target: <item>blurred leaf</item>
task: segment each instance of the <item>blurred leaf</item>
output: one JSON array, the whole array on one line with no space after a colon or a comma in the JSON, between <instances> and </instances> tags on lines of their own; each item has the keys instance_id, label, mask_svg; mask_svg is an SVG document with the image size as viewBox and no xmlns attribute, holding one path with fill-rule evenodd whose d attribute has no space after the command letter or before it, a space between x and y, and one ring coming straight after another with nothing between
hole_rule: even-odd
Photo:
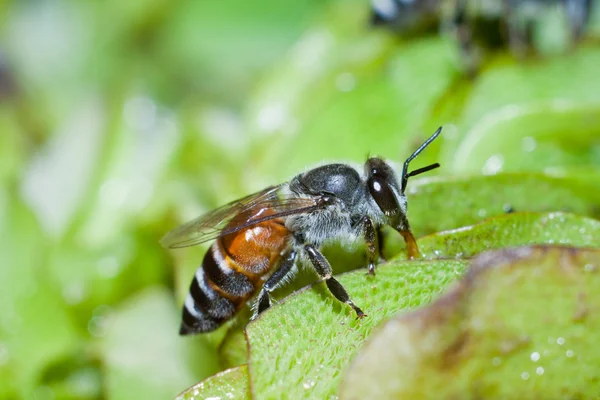
<instances>
[{"instance_id":1,"label":"blurred leaf","mask_svg":"<svg viewBox=\"0 0 600 400\"><path fill-rule=\"evenodd\" d=\"M282 3L276 0L265 0L258 3L251 3L241 0L215 1L200 1L188 0L181 3L167 20L157 44L158 60L172 73L174 78L179 79L183 76L189 79L186 88L191 94L202 93L223 101L240 103L260 71L267 67L281 57L326 2L314 0L304 0L291 3Z\"/></svg>"},{"instance_id":2,"label":"blurred leaf","mask_svg":"<svg viewBox=\"0 0 600 400\"><path fill-rule=\"evenodd\" d=\"M501 171L542 171L547 170L560 171L561 167L578 166L600 166L600 102L587 103L556 100L552 102L538 103L516 106L510 105L489 113L466 134L452 159L448 161L447 168L459 173L477 173L492 174Z\"/></svg>"},{"instance_id":3,"label":"blurred leaf","mask_svg":"<svg viewBox=\"0 0 600 400\"><path fill-rule=\"evenodd\" d=\"M251 398L250 393L248 371L247 365L242 365L218 373L193 386L177 396L176 400L227 399L238 399L242 400Z\"/></svg>"},{"instance_id":4,"label":"blurred leaf","mask_svg":"<svg viewBox=\"0 0 600 400\"><path fill-rule=\"evenodd\" d=\"M426 262L405 262L379 266L376 277L368 277L363 270L339 276L339 280L346 288L354 300L369 315L358 321L351 309L333 298L321 283L287 298L283 302L262 314L258 319L247 326L246 331L249 344L249 363L254 397L264 399L279 398L283 392L290 398L328 398L335 393L341 377L340 372L376 325L400 310L428 303L433 296L462 273L467 263L459 260L443 260Z\"/></svg>"},{"instance_id":5,"label":"blurred leaf","mask_svg":"<svg viewBox=\"0 0 600 400\"><path fill-rule=\"evenodd\" d=\"M80 338L76 331L59 293L54 288L47 272L43 267L47 250L46 239L33 215L21 202L9 197L8 193L0 190L0 254L4 255L0 267L0 310L0 379L7 384L1 385L0 394L5 392L12 393L9 398L16 396L24 398L32 395L42 371L51 363L77 349Z\"/></svg>"},{"instance_id":6,"label":"blurred leaf","mask_svg":"<svg viewBox=\"0 0 600 400\"><path fill-rule=\"evenodd\" d=\"M340 399L390 398L413 398L428 399L451 398L556 398L594 398L598 393L600 353L596 349L595 335L600 327L600 320L595 312L600 306L599 251L557 247L527 247L486 253L475 259L467 275L452 291L426 308L391 319L377 331L360 351L344 378Z\"/></svg>"},{"instance_id":7,"label":"blurred leaf","mask_svg":"<svg viewBox=\"0 0 600 400\"><path fill-rule=\"evenodd\" d=\"M491 176L469 176L456 178L434 179L420 179L409 182L407 192L409 209L408 215L414 235L418 237L426 234L473 224L485 218L516 211L526 211L543 212L562 211L600 218L600 192L595 189L600 178L600 171L585 176L574 173L561 177L540 173L510 173Z\"/></svg>"},{"instance_id":8,"label":"blurred leaf","mask_svg":"<svg viewBox=\"0 0 600 400\"><path fill-rule=\"evenodd\" d=\"M11 181L19 174L25 159L24 149L22 135L15 113L9 107L5 107L1 104L2 96L0 92L0 182L0 186L4 186L5 183ZM0 64L2 62L0 53Z\"/></svg>"},{"instance_id":9,"label":"blurred leaf","mask_svg":"<svg viewBox=\"0 0 600 400\"><path fill-rule=\"evenodd\" d=\"M175 121L168 111L163 109L150 98L142 95L131 94L123 103L123 108L114 116L116 124L112 128L102 162L103 166L97 186L89 195L87 201L88 209L84 210L83 218L76 230L80 241L86 244L94 245L111 243L139 215L153 198L158 184L161 180L180 143L180 136Z\"/></svg>"},{"instance_id":10,"label":"blurred leaf","mask_svg":"<svg viewBox=\"0 0 600 400\"><path fill-rule=\"evenodd\" d=\"M80 104L59 132L31 162L25 173L21 189L25 199L35 213L47 232L56 237L61 237L70 226L76 213L81 209L92 179L98 168L104 141L103 135L105 112L102 107L97 101L91 99Z\"/></svg>"},{"instance_id":11,"label":"blurred leaf","mask_svg":"<svg viewBox=\"0 0 600 400\"><path fill-rule=\"evenodd\" d=\"M246 343L246 339L243 326L236 326L229 330L227 334L224 338L219 348L219 355L221 359L221 362L224 366L229 367L245 364L248 362L248 352ZM249 317L240 319L238 316L237 319L244 322L249 321Z\"/></svg>"},{"instance_id":12,"label":"blurred leaf","mask_svg":"<svg viewBox=\"0 0 600 400\"><path fill-rule=\"evenodd\" d=\"M581 47L572 52L566 57L546 58L534 63L526 63L502 65L487 69L475 82L464 107L457 134L448 140L444 152L443 160L454 160L453 155L465 136L489 114L494 113L507 106L512 106L508 110L519 110L523 106L527 108L529 104L538 104L546 102L558 101L588 103L597 103L600 89L600 82L597 78L597 66L600 61L600 49ZM516 111L515 116L520 114Z\"/></svg>"},{"instance_id":13,"label":"blurred leaf","mask_svg":"<svg viewBox=\"0 0 600 400\"><path fill-rule=\"evenodd\" d=\"M135 398L152 399L174 398L181 388L191 385L196 376L206 376L215 372L216 360L216 353L199 341L193 342L178 336L177 331L179 314L175 308L170 293L160 288L152 288L140 293L114 311L113 315L107 316L108 331L103 341L102 352L106 367L106 396L112 399L131 399ZM204 360L201 364L193 361Z\"/></svg>"},{"instance_id":14,"label":"blurred leaf","mask_svg":"<svg viewBox=\"0 0 600 400\"><path fill-rule=\"evenodd\" d=\"M452 56L452 47L442 40L421 40L393 53L384 37L364 32L348 43L348 37L335 37L335 31L320 28L308 33L282 68L286 73L275 74L264 86L249 107L249 123L257 137L269 137L269 151L261 157L259 170L262 175L272 175L277 179L284 179L305 169L308 165L328 160L351 160L363 162L367 154L386 156L402 162L437 126L435 121L432 126L428 119L435 103L451 85L457 73ZM434 63L429 56L433 53L439 55ZM289 157L289 148L294 148L294 158ZM293 85L290 89L290 75L295 76ZM435 152L431 149L427 161ZM304 66L311 59L310 68ZM358 51L363 47L371 51Z\"/></svg>"}]
</instances>

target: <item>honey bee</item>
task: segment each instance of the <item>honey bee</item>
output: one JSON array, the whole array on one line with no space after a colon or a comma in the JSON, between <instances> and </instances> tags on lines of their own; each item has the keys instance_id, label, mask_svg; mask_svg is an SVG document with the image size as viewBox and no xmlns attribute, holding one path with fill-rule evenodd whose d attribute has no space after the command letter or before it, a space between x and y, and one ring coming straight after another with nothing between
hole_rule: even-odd
<instances>
[{"instance_id":1,"label":"honey bee","mask_svg":"<svg viewBox=\"0 0 600 400\"><path fill-rule=\"evenodd\" d=\"M418 257L419 252L407 218L407 201L405 193L408 178L439 167L438 162L408 173L409 163L423 151L441 132L441 127L404 162L399 180L392 165L380 158L372 157L367 160L363 170L344 164L327 164L297 175L289 182L268 188L218 208L167 233L160 242L167 248L181 248L216 239L207 252L191 283L183 308L180 335L186 335L213 331L230 319L258 292L253 319L271 306L271 292L293 276L300 259L311 266L335 298L351 307L359 318L365 314L351 299L344 287L334 278L331 265L319 250L322 244L333 241L351 243L361 238L365 239L369 274L374 274L381 250L378 240L378 230L384 225L389 225L403 235L410 258Z\"/></svg>"}]
</instances>

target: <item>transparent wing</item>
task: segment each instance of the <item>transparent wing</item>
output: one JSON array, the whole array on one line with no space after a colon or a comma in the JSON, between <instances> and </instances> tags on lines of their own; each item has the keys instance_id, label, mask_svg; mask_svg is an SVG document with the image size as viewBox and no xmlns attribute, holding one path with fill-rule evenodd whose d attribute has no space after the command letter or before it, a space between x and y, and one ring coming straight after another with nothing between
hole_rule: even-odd
<instances>
[{"instance_id":1,"label":"transparent wing","mask_svg":"<svg viewBox=\"0 0 600 400\"><path fill-rule=\"evenodd\" d=\"M160 241L163 246L169 248L178 248L196 245L243 229L265 221L290 215L314 211L319 207L319 198L303 198L280 196L278 192L282 185L277 185L253 194L220 207L180 226L167 233Z\"/></svg>"}]
</instances>

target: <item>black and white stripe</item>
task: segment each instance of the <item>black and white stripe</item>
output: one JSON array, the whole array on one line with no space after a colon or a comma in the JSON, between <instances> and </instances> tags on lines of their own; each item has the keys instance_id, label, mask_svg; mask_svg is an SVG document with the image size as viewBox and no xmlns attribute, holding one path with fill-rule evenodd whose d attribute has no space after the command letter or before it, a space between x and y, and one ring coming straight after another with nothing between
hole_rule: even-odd
<instances>
[{"instance_id":1,"label":"black and white stripe","mask_svg":"<svg viewBox=\"0 0 600 400\"><path fill-rule=\"evenodd\" d=\"M247 277L240 273L233 270L227 265L227 261L221 256L220 249L215 243L205 255L202 265L196 272L191 284L190 289L185 301L182 314L182 322L180 330L181 335L213 331L230 318L236 313L236 304L229 298L225 297L213 287L217 287L230 298L243 298L254 291L254 287Z\"/></svg>"}]
</instances>

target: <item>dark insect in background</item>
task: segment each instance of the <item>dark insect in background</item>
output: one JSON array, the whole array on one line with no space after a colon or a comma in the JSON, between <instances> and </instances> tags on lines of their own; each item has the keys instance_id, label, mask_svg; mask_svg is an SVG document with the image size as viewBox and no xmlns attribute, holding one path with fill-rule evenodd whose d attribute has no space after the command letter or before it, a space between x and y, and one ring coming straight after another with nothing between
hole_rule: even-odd
<instances>
[{"instance_id":1,"label":"dark insect in background","mask_svg":"<svg viewBox=\"0 0 600 400\"><path fill-rule=\"evenodd\" d=\"M270 187L216 209L169 232L161 241L164 247L177 248L195 245L216 239L205 255L201 266L197 269L184 304L180 332L183 335L213 331L230 319L258 292L253 318L271 306L271 292L293 277L299 260L311 266L336 299L351 306L359 318L365 315L353 302L345 289L333 276L332 267L319 249L326 242L350 243L365 239L369 273L374 274L381 250L377 232L384 225L389 225L404 237L409 258L419 257L418 247L409 227L405 191L408 178L439 167L438 162L408 173L408 165L442 132L440 128L405 161L399 180L390 163L376 157L368 158L362 170L345 164L327 164L297 175L289 182Z\"/></svg>"},{"instance_id":2,"label":"dark insect in background","mask_svg":"<svg viewBox=\"0 0 600 400\"><path fill-rule=\"evenodd\" d=\"M387 26L401 35L411 36L438 29L453 31L462 49L467 56L472 52L475 42L483 43L489 47L495 47L508 43L511 51L517 55L523 55L531 49L533 28L543 11L552 7L560 7L566 19L573 43L578 41L584 33L589 21L593 5L598 0L371 0L371 24Z\"/></svg>"}]
</instances>

